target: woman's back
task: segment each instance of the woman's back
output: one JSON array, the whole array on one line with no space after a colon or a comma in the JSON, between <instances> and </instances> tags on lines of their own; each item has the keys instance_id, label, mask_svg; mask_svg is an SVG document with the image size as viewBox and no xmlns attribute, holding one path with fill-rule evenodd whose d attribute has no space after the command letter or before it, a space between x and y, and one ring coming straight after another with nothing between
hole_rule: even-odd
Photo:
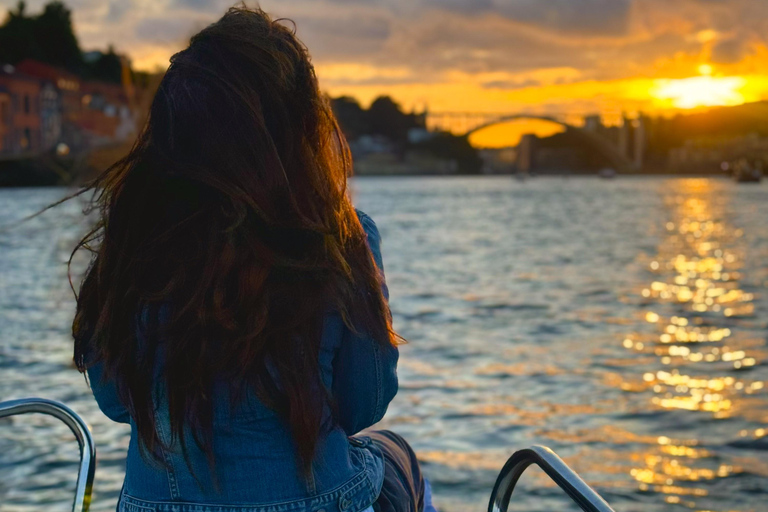
<instances>
[{"instance_id":1,"label":"woman's back","mask_svg":"<svg viewBox=\"0 0 768 512\"><path fill-rule=\"evenodd\" d=\"M73 329L76 365L89 373L95 396L106 415L132 425L121 506L123 510L274 510L363 510L384 495L417 504L422 486L413 452L395 435L371 433L373 440L349 437L379 421L396 391L397 336L392 328L376 225L352 206L345 181L351 170L350 152L325 96L320 93L307 50L287 27L259 10L236 8L192 38L188 48L174 55L153 101L147 123L130 153L91 184L101 220L80 244L95 254L81 287ZM390 491L386 475L417 475L408 478L394 477Z\"/></svg>"},{"instance_id":2,"label":"woman's back","mask_svg":"<svg viewBox=\"0 0 768 512\"><path fill-rule=\"evenodd\" d=\"M372 455L369 439L348 437L380 421L397 390L396 368L398 353L396 346L381 346L369 337L351 332L338 314L328 313L325 318L318 360L323 384L337 397L335 414L328 402L324 409L322 434L317 446L310 479L306 478L300 466L291 432L277 412L267 406L249 389L242 390L242 396L235 396L226 382L218 382L214 389L213 447L217 456L213 474L210 470L207 453L195 444L193 434L187 430L186 451L178 439L172 439L167 397L161 384L154 392L157 419L156 428L162 444L163 467L142 455L134 420L118 398L114 383L104 379L102 364L92 366L88 371L94 394L102 410L113 420L132 424L122 502L138 507L147 502L160 501L261 506L291 503L300 511L311 507L301 501L323 501L326 512L345 510L356 504L371 503L377 496L383 471L381 458ZM376 226L368 216L358 211L375 261L381 266L380 239ZM157 374L161 375L164 357L159 356Z\"/></svg>"}]
</instances>

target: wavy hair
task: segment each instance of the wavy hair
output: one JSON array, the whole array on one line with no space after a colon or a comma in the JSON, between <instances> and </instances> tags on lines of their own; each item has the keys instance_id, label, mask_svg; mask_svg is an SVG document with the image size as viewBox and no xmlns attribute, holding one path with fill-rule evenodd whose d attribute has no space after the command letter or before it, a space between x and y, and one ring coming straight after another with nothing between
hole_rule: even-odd
<instances>
[{"instance_id":1,"label":"wavy hair","mask_svg":"<svg viewBox=\"0 0 768 512\"><path fill-rule=\"evenodd\" d=\"M331 398L320 380L318 358L323 319L329 311L339 312L349 329L366 332L382 344L397 342L378 272L347 191L346 181L351 169L350 152L326 99L320 92L307 50L287 26L258 9L232 8L219 20L192 37L188 48L174 55L152 103L149 118L130 153L94 180L92 208L100 212L98 223L77 245L95 254L79 291L73 327L75 362L81 372L97 362L104 365L106 378L115 380L120 399L130 411L146 453L159 458L153 390L159 378L166 389L172 430L186 454L184 428L191 428L195 442L214 465L212 392L215 382L225 381L236 395L248 387L290 425L302 469L309 470L321 428L324 403Z\"/></svg>"}]
</instances>

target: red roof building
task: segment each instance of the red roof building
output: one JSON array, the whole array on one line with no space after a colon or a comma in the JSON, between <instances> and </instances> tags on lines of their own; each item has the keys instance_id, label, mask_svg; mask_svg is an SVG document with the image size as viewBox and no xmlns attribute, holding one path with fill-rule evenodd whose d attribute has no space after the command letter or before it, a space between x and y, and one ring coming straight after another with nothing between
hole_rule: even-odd
<instances>
[{"instance_id":1,"label":"red roof building","mask_svg":"<svg viewBox=\"0 0 768 512\"><path fill-rule=\"evenodd\" d=\"M127 91L124 85L83 80L77 76L68 72L41 62L28 59L19 63L18 70L39 80L53 84L59 93L61 123L63 132L63 139L67 144L77 146L92 146L126 139L135 133L135 121Z\"/></svg>"},{"instance_id":2,"label":"red roof building","mask_svg":"<svg viewBox=\"0 0 768 512\"><path fill-rule=\"evenodd\" d=\"M25 59L16 66L16 70L24 74L52 84L59 90L63 120L66 121L76 122L82 109L82 82L80 78L73 74L45 63L29 59Z\"/></svg>"},{"instance_id":3,"label":"red roof building","mask_svg":"<svg viewBox=\"0 0 768 512\"><path fill-rule=\"evenodd\" d=\"M42 145L40 128L41 124L40 111L40 100L41 84L37 79L23 74L15 70L13 66L5 65L0 68L0 154L17 154L40 151Z\"/></svg>"}]
</instances>

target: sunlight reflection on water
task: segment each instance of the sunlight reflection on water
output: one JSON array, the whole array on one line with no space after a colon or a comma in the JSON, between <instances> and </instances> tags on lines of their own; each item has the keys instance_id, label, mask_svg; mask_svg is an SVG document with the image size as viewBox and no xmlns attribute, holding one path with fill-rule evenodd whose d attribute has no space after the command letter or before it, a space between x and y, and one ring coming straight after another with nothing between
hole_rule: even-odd
<instances>
[{"instance_id":1,"label":"sunlight reflection on water","mask_svg":"<svg viewBox=\"0 0 768 512\"><path fill-rule=\"evenodd\" d=\"M641 378L624 378L618 384L625 390L635 392L652 391L651 403L657 407L711 413L711 419L726 419L734 415L765 422L766 406L749 399L752 395L761 394L765 382L747 371L765 361L765 332L738 329L740 321L754 319L755 294L744 291L741 281L744 277L744 262L748 247L744 240L744 230L730 227L720 183L702 179L680 181L676 194L665 197L665 205L670 215L657 255L648 265L654 280L640 292L646 309L645 320L655 326L655 332L638 331L630 334L622 344L627 350L656 356L658 370L643 373ZM639 490L665 493L668 503L682 503L694 509L697 501L684 498L709 496L709 487L704 482L746 473L750 470L724 461L709 451L695 448L699 441L675 441L665 436L658 436L657 447L644 453L640 465L629 472L639 483ZM764 464L752 464L752 472L766 476ZM757 428L752 437L761 437L765 430ZM739 437L750 436L749 430L740 429Z\"/></svg>"}]
</instances>

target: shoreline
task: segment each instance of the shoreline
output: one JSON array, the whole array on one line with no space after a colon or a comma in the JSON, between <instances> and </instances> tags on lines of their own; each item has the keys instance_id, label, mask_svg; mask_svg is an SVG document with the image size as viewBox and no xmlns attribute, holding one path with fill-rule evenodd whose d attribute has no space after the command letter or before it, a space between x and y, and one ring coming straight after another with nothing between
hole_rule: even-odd
<instances>
[{"instance_id":1,"label":"shoreline","mask_svg":"<svg viewBox=\"0 0 768 512\"><path fill-rule=\"evenodd\" d=\"M99 152L62 159L51 157L43 158L39 157L16 160L0 160L0 188L56 187L79 186L97 174L96 169L108 167L106 156L115 158L114 148L109 148L108 154ZM514 180L519 176L514 173L471 173L416 171L403 165L402 172L370 172L370 168L361 173L353 174L354 178L418 178L433 177L437 178L456 177L506 177ZM694 171L694 172L676 171L657 168L616 174L612 179L619 179L627 177L662 177L719 178L731 179L729 175L719 172ZM547 171L523 176L524 180L551 177L563 178L600 177L598 171L588 172Z\"/></svg>"}]
</instances>

